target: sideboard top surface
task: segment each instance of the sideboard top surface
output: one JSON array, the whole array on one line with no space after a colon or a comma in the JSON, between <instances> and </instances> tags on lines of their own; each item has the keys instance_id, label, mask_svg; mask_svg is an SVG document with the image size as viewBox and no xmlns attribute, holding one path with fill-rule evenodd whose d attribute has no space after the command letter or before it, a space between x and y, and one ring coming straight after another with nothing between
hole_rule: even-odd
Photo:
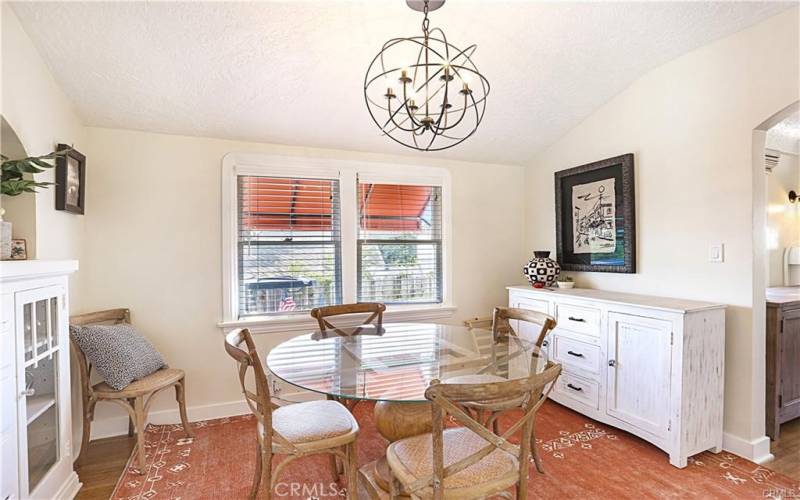
<instances>
[{"instance_id":1,"label":"sideboard top surface","mask_svg":"<svg viewBox=\"0 0 800 500\"><path fill-rule=\"evenodd\" d=\"M508 286L508 291L519 291L536 294L545 297L573 298L586 299L614 304L640 306L652 309L684 313L697 311L726 308L724 304L683 299L643 295L584 288L562 289L535 289L528 285Z\"/></svg>"},{"instance_id":2,"label":"sideboard top surface","mask_svg":"<svg viewBox=\"0 0 800 500\"><path fill-rule=\"evenodd\" d=\"M766 289L766 297L768 305L777 305L794 303L795 302L800 303L800 286L794 286L790 287L774 287Z\"/></svg>"},{"instance_id":3,"label":"sideboard top surface","mask_svg":"<svg viewBox=\"0 0 800 500\"><path fill-rule=\"evenodd\" d=\"M77 271L78 267L78 260L19 260L17 261L4 261L0 262L0 281L5 282L60 275L66 275Z\"/></svg>"}]
</instances>

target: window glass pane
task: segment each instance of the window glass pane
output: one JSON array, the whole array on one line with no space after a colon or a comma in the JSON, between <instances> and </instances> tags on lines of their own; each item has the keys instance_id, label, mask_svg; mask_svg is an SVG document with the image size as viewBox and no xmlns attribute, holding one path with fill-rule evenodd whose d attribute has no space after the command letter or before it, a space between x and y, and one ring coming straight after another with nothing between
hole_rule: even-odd
<instances>
[{"instance_id":1,"label":"window glass pane","mask_svg":"<svg viewBox=\"0 0 800 500\"><path fill-rule=\"evenodd\" d=\"M35 304L36 320L36 355L46 352L49 348L49 314L47 308L47 299L37 301Z\"/></svg>"},{"instance_id":2,"label":"window glass pane","mask_svg":"<svg viewBox=\"0 0 800 500\"><path fill-rule=\"evenodd\" d=\"M58 319L58 297L52 297L50 300L51 329L51 343L54 347L58 345L59 328Z\"/></svg>"},{"instance_id":3,"label":"window glass pane","mask_svg":"<svg viewBox=\"0 0 800 500\"><path fill-rule=\"evenodd\" d=\"M239 203L239 317L268 314L283 314L341 302L341 258L339 180L319 179L300 179L254 176L240 176L238 181Z\"/></svg>"},{"instance_id":4,"label":"window glass pane","mask_svg":"<svg viewBox=\"0 0 800 500\"><path fill-rule=\"evenodd\" d=\"M359 196L358 285L358 300L363 302L372 301L388 303L438 303L442 301L441 188L437 186L427 186L361 183L358 190Z\"/></svg>"},{"instance_id":5,"label":"window glass pane","mask_svg":"<svg viewBox=\"0 0 800 500\"><path fill-rule=\"evenodd\" d=\"M33 358L35 350L34 339L34 334L32 312L32 303L27 303L23 305L23 327L25 360L27 361Z\"/></svg>"}]
</instances>

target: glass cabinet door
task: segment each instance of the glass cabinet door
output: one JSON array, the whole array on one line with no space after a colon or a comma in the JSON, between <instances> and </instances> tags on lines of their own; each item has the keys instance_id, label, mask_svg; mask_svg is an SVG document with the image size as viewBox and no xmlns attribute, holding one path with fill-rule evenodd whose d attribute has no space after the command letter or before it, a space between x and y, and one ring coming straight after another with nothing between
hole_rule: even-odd
<instances>
[{"instance_id":1,"label":"glass cabinet door","mask_svg":"<svg viewBox=\"0 0 800 500\"><path fill-rule=\"evenodd\" d=\"M24 402L19 411L22 438L20 442L20 489L32 496L35 490L47 474L60 459L60 435L61 405L59 400L60 372L59 366L64 356L70 353L63 353L58 338L61 327L63 289L58 286L17 293L15 299L24 343L23 371L20 375L19 383Z\"/></svg>"}]
</instances>

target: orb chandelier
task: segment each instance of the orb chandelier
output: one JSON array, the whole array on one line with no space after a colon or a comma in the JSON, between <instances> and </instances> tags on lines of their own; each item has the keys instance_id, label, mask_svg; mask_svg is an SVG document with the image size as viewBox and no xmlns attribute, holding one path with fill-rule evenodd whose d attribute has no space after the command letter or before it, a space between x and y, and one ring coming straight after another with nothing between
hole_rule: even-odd
<instances>
[{"instance_id":1,"label":"orb chandelier","mask_svg":"<svg viewBox=\"0 0 800 500\"><path fill-rule=\"evenodd\" d=\"M450 43L440 28L429 29L428 13L442 6L445 0L406 0L409 7L424 14L422 25L422 35L388 40L370 64L364 79L364 95L369 113L384 135L405 146L422 151L440 151L457 145L475 133L483 117L490 83L478 70L471 58L478 46L473 44L462 50Z\"/></svg>"}]
</instances>

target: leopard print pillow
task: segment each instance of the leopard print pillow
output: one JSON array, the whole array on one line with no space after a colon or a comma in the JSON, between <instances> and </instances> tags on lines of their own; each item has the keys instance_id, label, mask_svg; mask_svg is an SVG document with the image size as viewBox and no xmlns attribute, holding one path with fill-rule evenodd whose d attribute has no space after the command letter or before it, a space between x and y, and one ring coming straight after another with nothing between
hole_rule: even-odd
<instances>
[{"instance_id":1,"label":"leopard print pillow","mask_svg":"<svg viewBox=\"0 0 800 500\"><path fill-rule=\"evenodd\" d=\"M117 390L121 390L128 386L132 381L140 379L167 366L162 357L150 343L132 325L126 324L104 325L70 326L70 334L97 372L109 386Z\"/></svg>"}]
</instances>

